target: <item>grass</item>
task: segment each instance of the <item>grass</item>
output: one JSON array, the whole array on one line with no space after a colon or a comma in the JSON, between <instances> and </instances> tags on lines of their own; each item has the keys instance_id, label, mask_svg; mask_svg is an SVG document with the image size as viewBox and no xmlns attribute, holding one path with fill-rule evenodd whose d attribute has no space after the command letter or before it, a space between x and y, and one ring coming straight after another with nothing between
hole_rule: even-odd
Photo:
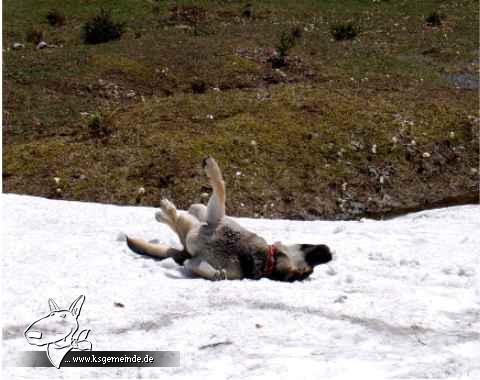
<instances>
[{"instance_id":1,"label":"grass","mask_svg":"<svg viewBox=\"0 0 480 380\"><path fill-rule=\"evenodd\" d=\"M165 2L103 1L80 3L73 1L15 2L7 0L4 5L4 47L11 47L14 42L24 42L29 30L42 30L44 40L59 47L39 51L31 44L22 49L4 51L4 191L67 199L137 205L139 188L146 188L140 204L157 206L162 197L169 197L183 208L201 199L200 194L209 190L199 164L206 154L217 158L225 171L229 192L228 212L237 215L307 218L356 218L364 215L379 216L408 209L427 207L445 199L474 200L478 183L478 136L477 91L455 87L447 73L476 73L478 49L478 10L471 1L397 1L256 1L249 7L250 17L242 16L246 4L234 2ZM81 29L101 8L112 9L112 19L126 24L122 39L97 45L83 45ZM299 30L302 36L287 48L288 64L272 70L271 61L284 31ZM361 31L354 40L335 41L331 34L331 26L352 19ZM108 115L108 133L96 136L91 127L92 115ZM45 15L53 8L66 17L63 26L50 26ZM439 27L431 28L424 21L434 10L446 16ZM184 12L192 5L202 10L192 22ZM53 177L61 177L62 191L58 193ZM421 155L426 152L432 155L428 161Z\"/></svg>"}]
</instances>

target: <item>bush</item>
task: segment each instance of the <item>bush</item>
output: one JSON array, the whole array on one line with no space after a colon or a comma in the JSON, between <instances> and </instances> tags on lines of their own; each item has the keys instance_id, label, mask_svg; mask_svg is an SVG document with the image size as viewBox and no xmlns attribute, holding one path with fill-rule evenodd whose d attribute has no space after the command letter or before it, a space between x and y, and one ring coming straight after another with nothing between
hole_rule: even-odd
<instances>
[{"instance_id":1,"label":"bush","mask_svg":"<svg viewBox=\"0 0 480 380\"><path fill-rule=\"evenodd\" d=\"M290 31L286 31L282 32L279 43L276 47L277 52L276 56L271 59L272 67L275 68L286 66L286 57L288 56L289 52L296 44L298 39L301 38L302 33L300 28L296 27Z\"/></svg>"},{"instance_id":2,"label":"bush","mask_svg":"<svg viewBox=\"0 0 480 380\"><path fill-rule=\"evenodd\" d=\"M193 93L196 94L202 94L206 92L207 90L207 84L202 80L198 79L194 79L191 83L191 88Z\"/></svg>"},{"instance_id":3,"label":"bush","mask_svg":"<svg viewBox=\"0 0 480 380\"><path fill-rule=\"evenodd\" d=\"M33 43L36 45L43 40L44 34L42 30L32 27L31 29L27 31L26 36L26 41L32 43Z\"/></svg>"},{"instance_id":4,"label":"bush","mask_svg":"<svg viewBox=\"0 0 480 380\"><path fill-rule=\"evenodd\" d=\"M108 11L102 8L98 14L84 24L83 29L83 39L85 44L98 44L120 39L124 32L125 24L112 21L111 11Z\"/></svg>"},{"instance_id":5,"label":"bush","mask_svg":"<svg viewBox=\"0 0 480 380\"><path fill-rule=\"evenodd\" d=\"M64 13L56 9L53 9L48 12L46 16L48 23L52 26L63 26L65 23L65 18L66 20Z\"/></svg>"},{"instance_id":6,"label":"bush","mask_svg":"<svg viewBox=\"0 0 480 380\"><path fill-rule=\"evenodd\" d=\"M437 27L441 26L442 22L442 19L444 19L444 16L435 11L425 17L425 21L427 24L428 25L433 27Z\"/></svg>"},{"instance_id":7,"label":"bush","mask_svg":"<svg viewBox=\"0 0 480 380\"><path fill-rule=\"evenodd\" d=\"M351 40L355 38L357 36L358 32L357 28L356 28L352 22L347 22L349 23L342 23L336 24L331 27L331 33L335 40L339 41L342 40Z\"/></svg>"},{"instance_id":8,"label":"bush","mask_svg":"<svg viewBox=\"0 0 480 380\"><path fill-rule=\"evenodd\" d=\"M241 16L244 18L250 19L253 18L253 8L251 3L247 3L244 7L242 11Z\"/></svg>"},{"instance_id":9,"label":"bush","mask_svg":"<svg viewBox=\"0 0 480 380\"><path fill-rule=\"evenodd\" d=\"M88 123L88 129L90 136L94 138L103 139L109 137L113 131L111 127L110 128L111 121L109 116L98 112L96 112L90 116Z\"/></svg>"}]
</instances>

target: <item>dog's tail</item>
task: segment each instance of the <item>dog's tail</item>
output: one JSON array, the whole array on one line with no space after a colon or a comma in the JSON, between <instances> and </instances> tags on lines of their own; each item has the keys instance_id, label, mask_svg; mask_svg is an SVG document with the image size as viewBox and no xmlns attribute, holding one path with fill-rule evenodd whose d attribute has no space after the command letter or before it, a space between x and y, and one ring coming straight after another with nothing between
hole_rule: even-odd
<instances>
[{"instance_id":1,"label":"dog's tail","mask_svg":"<svg viewBox=\"0 0 480 380\"><path fill-rule=\"evenodd\" d=\"M168 246L163 244L153 244L141 239L131 238L127 236L126 238L127 246L134 252L138 254L153 257L161 260L172 257L178 264L183 265L183 262L191 256L184 250L179 250Z\"/></svg>"}]
</instances>

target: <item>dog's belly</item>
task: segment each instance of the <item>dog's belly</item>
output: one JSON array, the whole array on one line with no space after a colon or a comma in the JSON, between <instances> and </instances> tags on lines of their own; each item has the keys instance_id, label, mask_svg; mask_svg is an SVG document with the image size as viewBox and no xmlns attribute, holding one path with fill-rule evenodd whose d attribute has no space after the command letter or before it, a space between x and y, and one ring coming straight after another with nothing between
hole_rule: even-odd
<instances>
[{"instance_id":1,"label":"dog's belly","mask_svg":"<svg viewBox=\"0 0 480 380\"><path fill-rule=\"evenodd\" d=\"M214 227L204 224L200 225L188 233L186 241L187 249L192 256L200 257L205 260L216 269L225 269L230 277L244 278L242 258L254 253L266 245L265 240L242 227L232 220L226 219L218 225Z\"/></svg>"}]
</instances>

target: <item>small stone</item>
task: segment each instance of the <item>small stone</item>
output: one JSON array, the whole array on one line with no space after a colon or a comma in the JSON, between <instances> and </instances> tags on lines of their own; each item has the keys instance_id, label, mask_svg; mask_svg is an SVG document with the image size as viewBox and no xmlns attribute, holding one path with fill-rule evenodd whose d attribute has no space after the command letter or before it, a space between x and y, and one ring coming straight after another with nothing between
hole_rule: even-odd
<instances>
[{"instance_id":1,"label":"small stone","mask_svg":"<svg viewBox=\"0 0 480 380\"><path fill-rule=\"evenodd\" d=\"M331 276L333 276L337 274L337 271L332 267L330 265L326 271L327 274Z\"/></svg>"},{"instance_id":2,"label":"small stone","mask_svg":"<svg viewBox=\"0 0 480 380\"><path fill-rule=\"evenodd\" d=\"M39 49L43 49L49 46L48 45L45 41L44 41L42 41L38 43L36 48Z\"/></svg>"},{"instance_id":3,"label":"small stone","mask_svg":"<svg viewBox=\"0 0 480 380\"><path fill-rule=\"evenodd\" d=\"M59 195L60 194L62 193L62 189L61 188L57 188L56 191Z\"/></svg>"},{"instance_id":4,"label":"small stone","mask_svg":"<svg viewBox=\"0 0 480 380\"><path fill-rule=\"evenodd\" d=\"M422 155L423 158L429 158L431 156L429 152L424 152Z\"/></svg>"},{"instance_id":5,"label":"small stone","mask_svg":"<svg viewBox=\"0 0 480 380\"><path fill-rule=\"evenodd\" d=\"M478 169L476 168L471 168L470 171L472 174L476 174L478 171Z\"/></svg>"},{"instance_id":6,"label":"small stone","mask_svg":"<svg viewBox=\"0 0 480 380\"><path fill-rule=\"evenodd\" d=\"M398 143L398 138L395 136L392 137L392 141L394 144Z\"/></svg>"},{"instance_id":7,"label":"small stone","mask_svg":"<svg viewBox=\"0 0 480 380\"><path fill-rule=\"evenodd\" d=\"M374 154L378 153L377 152L377 146L378 145L374 144L371 149L371 152Z\"/></svg>"},{"instance_id":8,"label":"small stone","mask_svg":"<svg viewBox=\"0 0 480 380\"><path fill-rule=\"evenodd\" d=\"M455 132L451 131L449 133L449 137L453 139L454 137L455 139Z\"/></svg>"},{"instance_id":9,"label":"small stone","mask_svg":"<svg viewBox=\"0 0 480 380\"><path fill-rule=\"evenodd\" d=\"M137 191L139 195L141 195L145 194L145 189L144 187L140 187Z\"/></svg>"},{"instance_id":10,"label":"small stone","mask_svg":"<svg viewBox=\"0 0 480 380\"><path fill-rule=\"evenodd\" d=\"M251 146L256 146L257 144L258 143L254 140L253 139L250 143Z\"/></svg>"},{"instance_id":11,"label":"small stone","mask_svg":"<svg viewBox=\"0 0 480 380\"><path fill-rule=\"evenodd\" d=\"M475 275L475 271L473 269L467 268L459 268L458 272L457 273L458 276L473 277Z\"/></svg>"},{"instance_id":12,"label":"small stone","mask_svg":"<svg viewBox=\"0 0 480 380\"><path fill-rule=\"evenodd\" d=\"M21 49L25 47L25 45L20 43L13 43L12 48L15 50Z\"/></svg>"},{"instance_id":13,"label":"small stone","mask_svg":"<svg viewBox=\"0 0 480 380\"><path fill-rule=\"evenodd\" d=\"M334 300L334 303L343 303L347 300L347 296L346 295L342 295L340 296Z\"/></svg>"},{"instance_id":14,"label":"small stone","mask_svg":"<svg viewBox=\"0 0 480 380\"><path fill-rule=\"evenodd\" d=\"M59 177L55 177L53 178L55 183L58 185L60 183L61 179Z\"/></svg>"},{"instance_id":15,"label":"small stone","mask_svg":"<svg viewBox=\"0 0 480 380\"><path fill-rule=\"evenodd\" d=\"M214 119L214 116L212 114L208 114L206 117L207 119L212 120Z\"/></svg>"},{"instance_id":16,"label":"small stone","mask_svg":"<svg viewBox=\"0 0 480 380\"><path fill-rule=\"evenodd\" d=\"M209 194L206 192L204 192L200 194L201 198L205 199L209 197Z\"/></svg>"}]
</instances>

